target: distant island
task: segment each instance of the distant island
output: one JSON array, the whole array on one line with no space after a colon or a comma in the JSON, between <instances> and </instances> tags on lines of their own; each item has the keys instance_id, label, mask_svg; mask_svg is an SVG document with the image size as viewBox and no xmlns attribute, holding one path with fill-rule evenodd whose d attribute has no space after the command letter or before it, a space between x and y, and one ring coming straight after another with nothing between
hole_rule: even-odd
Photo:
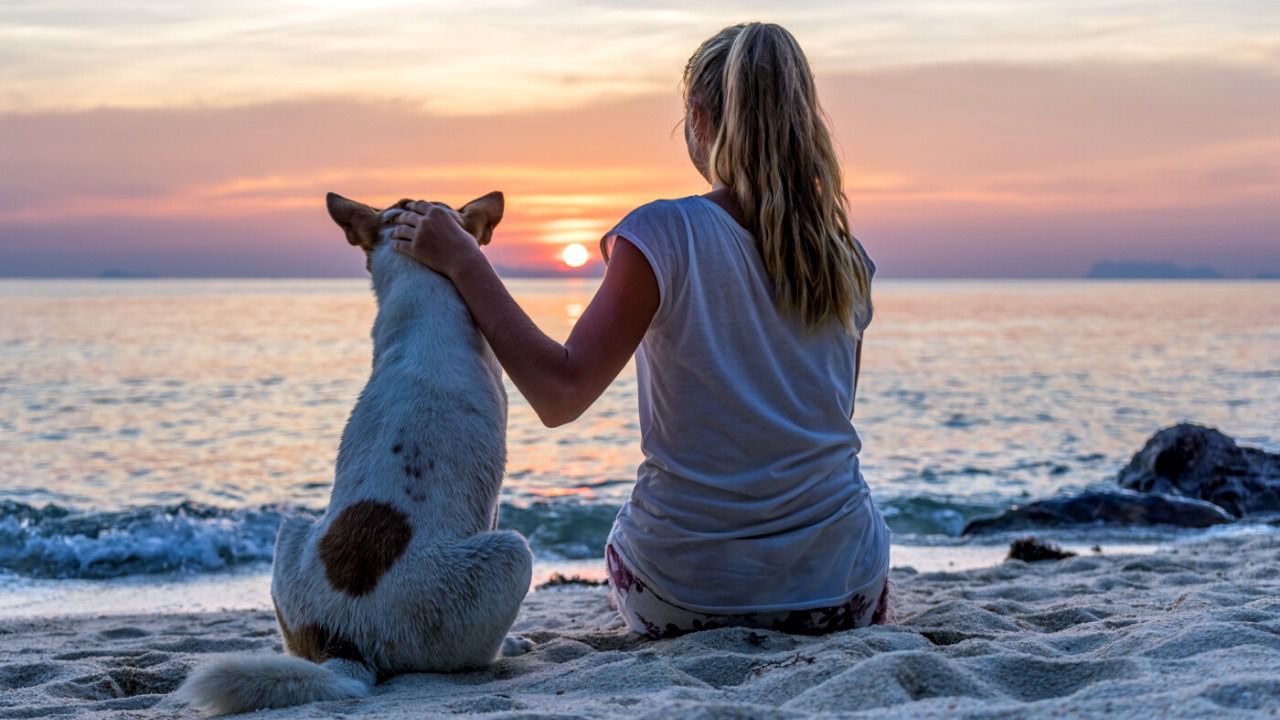
<instances>
[{"instance_id":1,"label":"distant island","mask_svg":"<svg viewBox=\"0 0 1280 720\"><path fill-rule=\"evenodd\" d=\"M1190 267L1167 262L1137 261L1102 261L1094 264L1085 277L1091 279L1222 279L1223 275L1210 266L1200 266Z\"/></svg>"},{"instance_id":2,"label":"distant island","mask_svg":"<svg viewBox=\"0 0 1280 720\"><path fill-rule=\"evenodd\" d=\"M154 279L161 276L153 273L123 270L117 269L109 269L101 272L96 276L100 279Z\"/></svg>"}]
</instances>

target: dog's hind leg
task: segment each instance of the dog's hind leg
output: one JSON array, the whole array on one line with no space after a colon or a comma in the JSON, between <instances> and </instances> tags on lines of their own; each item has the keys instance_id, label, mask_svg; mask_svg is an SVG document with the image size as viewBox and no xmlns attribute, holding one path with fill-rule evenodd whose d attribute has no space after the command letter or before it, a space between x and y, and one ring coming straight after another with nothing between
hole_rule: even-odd
<instances>
[{"instance_id":1,"label":"dog's hind leg","mask_svg":"<svg viewBox=\"0 0 1280 720\"><path fill-rule=\"evenodd\" d=\"M297 625L301 619L295 614L299 611L299 595L305 597L309 586L309 574L303 564L304 550L311 537L316 524L315 519L307 516L292 516L283 521L278 532L273 558L271 594L280 623L286 651L295 654L286 631L285 617Z\"/></svg>"},{"instance_id":2,"label":"dog's hind leg","mask_svg":"<svg viewBox=\"0 0 1280 720\"><path fill-rule=\"evenodd\" d=\"M530 585L532 574L532 557L525 539L517 533L505 530L482 533L434 548L417 568L427 575L422 586L432 588L415 602L427 625L435 629L430 655L438 671L485 667L503 650L528 649L518 640L503 644Z\"/></svg>"},{"instance_id":3,"label":"dog's hind leg","mask_svg":"<svg viewBox=\"0 0 1280 720\"><path fill-rule=\"evenodd\" d=\"M510 657L519 656L527 653L533 649L533 643L528 639L518 635L506 635L502 643L500 653L501 657ZM499 527L500 517L500 503L495 503L491 519L490 530L495 530Z\"/></svg>"},{"instance_id":4,"label":"dog's hind leg","mask_svg":"<svg viewBox=\"0 0 1280 720\"><path fill-rule=\"evenodd\" d=\"M473 660L487 665L500 653L522 654L529 649L522 646L523 638L509 643L507 634L515 620L522 602L527 594L532 578L532 556L525 539L517 533L510 531L495 531L474 535L461 544L468 560L458 568L468 575L467 584L475 589L474 603L466 612L470 617L463 621L462 627L471 629L472 646L469 653Z\"/></svg>"}]
</instances>

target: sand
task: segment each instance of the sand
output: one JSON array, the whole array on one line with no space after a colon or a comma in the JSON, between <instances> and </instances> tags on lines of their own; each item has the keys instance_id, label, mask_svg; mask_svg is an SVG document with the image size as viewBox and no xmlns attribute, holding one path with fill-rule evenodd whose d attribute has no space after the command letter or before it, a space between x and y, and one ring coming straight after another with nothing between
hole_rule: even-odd
<instances>
[{"instance_id":1,"label":"sand","mask_svg":"<svg viewBox=\"0 0 1280 720\"><path fill-rule=\"evenodd\" d=\"M1173 546L1152 555L1090 556L1033 564L1011 561L988 569L924 573L895 567L900 623L813 638L741 629L719 629L655 643L629 636L607 606L604 589L574 586L531 592L515 628L538 644L528 656L497 660L488 670L461 675L402 675L377 687L369 698L257 713L262 717L286 719L322 717L413 718L445 716L594 718L1019 717L1280 717L1280 533L1259 533ZM0 621L0 718L185 717L193 715L171 694L191 667L216 652L279 652L279 640L270 612L250 612L23 619Z\"/></svg>"}]
</instances>

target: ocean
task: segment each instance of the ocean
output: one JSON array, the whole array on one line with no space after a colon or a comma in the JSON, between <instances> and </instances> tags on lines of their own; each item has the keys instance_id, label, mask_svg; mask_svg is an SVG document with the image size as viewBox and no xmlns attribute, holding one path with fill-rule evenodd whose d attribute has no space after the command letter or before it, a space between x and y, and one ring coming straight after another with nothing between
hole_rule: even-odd
<instances>
[{"instance_id":1,"label":"ocean","mask_svg":"<svg viewBox=\"0 0 1280 720\"><path fill-rule=\"evenodd\" d=\"M320 513L326 505L339 435L369 371L374 299L365 280L0 280L0 615L119 610L132 611L264 606L275 527L290 513ZM1243 443L1280 451L1280 283L1205 281L884 281L875 288L876 317L866 336L855 424L863 440L862 470L894 533L894 565L953 567L998 561L1009 537L961 538L964 522L1027 500L1112 485L1115 474L1156 430L1183 420L1214 426ZM502 524L528 536L542 577L557 571L599 576L599 556L613 516L630 491L640 456L634 368L629 366L579 422L546 430L509 382L508 473L503 492ZM546 333L562 340L593 294L596 280L510 280L512 293ZM1041 533L1072 547L1139 548L1212 532L1138 528L1091 528Z\"/></svg>"}]
</instances>

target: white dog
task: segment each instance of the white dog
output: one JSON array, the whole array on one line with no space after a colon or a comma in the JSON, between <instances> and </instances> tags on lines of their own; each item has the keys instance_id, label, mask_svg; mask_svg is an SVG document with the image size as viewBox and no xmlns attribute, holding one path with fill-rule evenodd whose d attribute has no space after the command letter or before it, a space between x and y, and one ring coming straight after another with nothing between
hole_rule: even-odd
<instances>
[{"instance_id":1,"label":"white dog","mask_svg":"<svg viewBox=\"0 0 1280 720\"><path fill-rule=\"evenodd\" d=\"M275 551L271 592L287 656L228 655L194 671L180 691L195 707L207 713L220 714L362 696L381 678L407 672L468 670L488 665L499 652L516 655L530 648L526 640L506 637L530 584L532 560L526 540L516 532L496 530L499 491L504 472L507 400L498 363L450 281L393 250L382 221L403 210L407 200L384 212L331 193L326 199L330 215L346 233L349 242L365 250L379 309L373 330L373 370L342 435L330 505L320 520L297 516L281 525ZM492 192L465 205L456 216L481 245L487 243L503 212L503 195Z\"/></svg>"}]
</instances>

